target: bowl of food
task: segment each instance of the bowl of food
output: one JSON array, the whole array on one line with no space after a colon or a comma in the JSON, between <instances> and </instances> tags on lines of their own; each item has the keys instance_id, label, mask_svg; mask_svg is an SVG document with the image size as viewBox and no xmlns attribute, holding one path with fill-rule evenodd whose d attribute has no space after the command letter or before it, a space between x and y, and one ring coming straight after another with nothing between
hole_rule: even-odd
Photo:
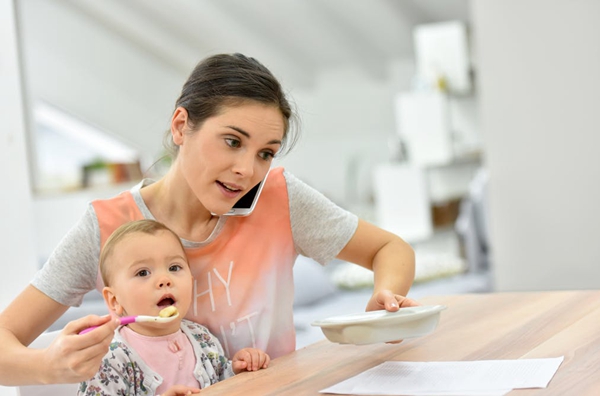
<instances>
[{"instance_id":1,"label":"bowl of food","mask_svg":"<svg viewBox=\"0 0 600 396\"><path fill-rule=\"evenodd\" d=\"M438 325L440 314L446 307L442 305L427 305L402 308L395 312L389 312L384 310L364 312L330 317L322 320L315 321L310 325L320 327L326 338L332 342L343 344L354 344L358 345L380 343L418 337L431 333Z\"/></svg>"}]
</instances>

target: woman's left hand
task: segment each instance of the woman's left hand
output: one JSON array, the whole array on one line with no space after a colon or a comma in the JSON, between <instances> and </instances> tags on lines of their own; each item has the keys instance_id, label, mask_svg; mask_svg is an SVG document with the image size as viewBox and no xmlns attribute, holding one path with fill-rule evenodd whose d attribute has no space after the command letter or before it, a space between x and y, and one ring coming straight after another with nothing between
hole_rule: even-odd
<instances>
[{"instance_id":1,"label":"woman's left hand","mask_svg":"<svg viewBox=\"0 0 600 396\"><path fill-rule=\"evenodd\" d=\"M391 290L382 290L372 296L367 305L366 311L380 310L384 309L391 312L397 311L401 308L421 305L416 301L398 294L394 294ZM396 344L402 342L401 340L387 342L390 344Z\"/></svg>"},{"instance_id":2,"label":"woman's left hand","mask_svg":"<svg viewBox=\"0 0 600 396\"><path fill-rule=\"evenodd\" d=\"M391 312L395 312L400 308L415 306L419 306L420 304L414 300L398 294L394 294L391 290L383 290L374 294L369 301L366 308L366 311L382 310L384 309Z\"/></svg>"}]
</instances>

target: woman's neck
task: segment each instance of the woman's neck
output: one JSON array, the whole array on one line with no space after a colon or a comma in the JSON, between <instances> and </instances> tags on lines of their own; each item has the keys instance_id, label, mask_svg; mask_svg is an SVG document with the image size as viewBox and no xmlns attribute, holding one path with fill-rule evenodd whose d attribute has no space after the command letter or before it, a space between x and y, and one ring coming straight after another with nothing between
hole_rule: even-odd
<instances>
[{"instance_id":1,"label":"woman's neck","mask_svg":"<svg viewBox=\"0 0 600 396\"><path fill-rule=\"evenodd\" d=\"M214 229L218 221L218 217L213 215L203 206L189 187L186 181L172 168L167 174L156 182L140 190L144 202L157 221L164 223L182 238L187 240L200 242L206 240Z\"/></svg>"}]
</instances>

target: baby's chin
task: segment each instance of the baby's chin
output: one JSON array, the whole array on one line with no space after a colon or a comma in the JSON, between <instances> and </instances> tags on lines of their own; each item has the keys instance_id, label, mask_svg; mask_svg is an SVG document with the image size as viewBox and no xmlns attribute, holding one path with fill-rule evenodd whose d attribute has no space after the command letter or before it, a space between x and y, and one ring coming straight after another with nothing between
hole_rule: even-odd
<instances>
[{"instance_id":1,"label":"baby's chin","mask_svg":"<svg viewBox=\"0 0 600 396\"><path fill-rule=\"evenodd\" d=\"M133 323L129 325L130 329L134 331L139 334L150 337L157 337L170 335L180 330L181 322L181 318L177 318L167 323L146 322L140 323Z\"/></svg>"}]
</instances>

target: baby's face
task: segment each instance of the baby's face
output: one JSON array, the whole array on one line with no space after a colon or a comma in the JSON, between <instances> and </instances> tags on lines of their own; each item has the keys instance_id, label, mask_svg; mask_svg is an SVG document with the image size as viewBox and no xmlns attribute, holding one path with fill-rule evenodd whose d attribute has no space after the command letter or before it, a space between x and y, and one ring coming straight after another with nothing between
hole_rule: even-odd
<instances>
[{"instance_id":1,"label":"baby's face","mask_svg":"<svg viewBox=\"0 0 600 396\"><path fill-rule=\"evenodd\" d=\"M143 315L158 316L160 311L168 306L173 305L177 308L181 316L185 315L191 303L192 291L192 277L185 254L175 236L169 232L162 230L153 235L140 232L127 236L115 246L113 253L109 259L111 284L109 288L110 292L105 292L105 299L110 308L118 315ZM131 324L130 327L141 334L153 335L170 334L179 328L180 318L168 324L144 323Z\"/></svg>"}]
</instances>

